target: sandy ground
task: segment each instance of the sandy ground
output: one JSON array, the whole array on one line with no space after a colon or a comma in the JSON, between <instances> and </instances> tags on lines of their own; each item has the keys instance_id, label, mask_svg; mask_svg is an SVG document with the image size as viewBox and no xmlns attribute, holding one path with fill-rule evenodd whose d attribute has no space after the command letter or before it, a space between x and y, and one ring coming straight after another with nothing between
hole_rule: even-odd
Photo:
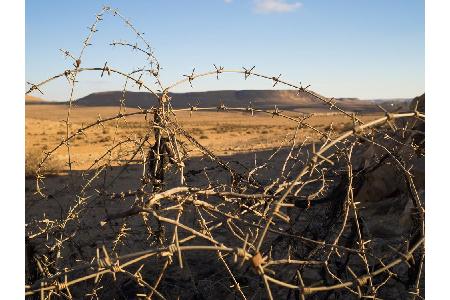
<instances>
[{"instance_id":1,"label":"sandy ground","mask_svg":"<svg viewBox=\"0 0 450 300\"><path fill-rule=\"evenodd\" d=\"M265 114L256 114L252 116L246 113L234 112L194 112L192 116L187 112L178 112L176 117L182 127L206 147L219 155L227 155L278 148L287 135L292 134L297 126L295 122L279 117L272 117ZM141 138L151 131L143 115L137 115L91 128L82 135L75 137L70 144L74 170L82 170L87 168L92 164L96 157L104 153L117 142L130 137ZM26 121L25 128L27 152L35 152L50 151L64 139L66 135L67 106L61 105L26 105ZM105 119L118 113L120 107L73 107L70 115L71 125L71 132L75 132L78 128L97 121L98 117ZM331 123L337 132L350 128L352 120L338 115L318 115L310 118L307 123L316 128L325 132ZM318 139L319 134L308 128L304 128L298 134L297 140L302 141L307 138L311 141ZM63 146L54 155L59 161L67 161L68 156L67 147ZM360 116L363 121L371 120L379 116L374 114ZM291 112L285 113L292 116L301 116L301 113ZM129 113L137 111L136 109L127 109L124 113ZM196 157L200 154L197 150L190 154ZM153 143L150 138L149 143Z\"/></svg>"},{"instance_id":2,"label":"sandy ground","mask_svg":"<svg viewBox=\"0 0 450 300\"><path fill-rule=\"evenodd\" d=\"M137 139L146 135L150 129L143 114L92 128L83 135L76 137L70 146L70 155L74 163L72 172L68 172L64 163L68 157L67 147L63 146L55 152L55 158L62 170L58 170L57 176L49 176L40 183L47 198L42 198L35 193L36 183L35 179L26 179L26 223L32 223L39 220L62 218L73 207L79 205L81 212L74 227L66 228L67 232L77 233L65 247L62 256L69 261L73 258L87 260L95 256L96 248L106 244L119 255L151 248L160 244L157 222L150 225L155 231L150 239L141 238L148 235L148 226L140 215L110 221L104 226L99 225L105 217L130 209L136 198L127 196L111 199L98 192L101 188L106 193L134 191L139 188L144 169L139 163L153 142L151 138L144 146L144 150L134 158L131 164L126 164L131 155L126 151L136 149L135 143L112 151L112 158L122 153L120 159L111 162L111 166L97 174L95 167L107 162L107 157L97 162L114 144L129 137ZM245 176L257 165L265 165L252 175L265 187L279 178L283 163L288 153L296 127L294 122L276 117L227 112L194 112L192 118L188 112L181 112L176 117L181 126L201 143L211 150L238 172ZM199 252L184 253L185 268L180 269L176 262L167 269L160 291L170 299L192 298L192 281L196 284L199 293L211 300L218 295L228 295L228 299L233 299L233 292L225 278L225 270L215 254L202 252L199 260ZM26 153L39 153L52 150L66 136L66 128L63 121L67 115L67 107L48 105L26 105ZM185 163L184 171L186 183L190 186L204 187L211 185L229 184L231 180L229 173L196 151L191 151ZM103 120L120 112L118 107L97 107L81 108L75 107L71 113L72 131L97 120L99 111ZM310 142L318 140L319 135L310 129L305 128L298 132L295 139L297 147L306 140L306 146L297 152L298 156L287 164L286 169L291 171L291 176L298 173L300 165L295 165L296 159L305 161L311 149ZM238 278L245 293L253 295L255 299L265 299L264 286L244 269L240 269L230 263L232 271ZM322 131L326 131L331 123L338 133L351 128L351 120L337 115L317 115L308 120L309 124ZM146 278L157 278L164 258L156 257L149 260L142 271ZM133 298L140 288L123 279L120 286L112 284L110 293L125 293L126 297ZM179 222L192 227L198 227L198 213L195 207L187 205ZM242 241L230 238L228 230L223 225L213 235L231 247L241 247ZM180 185L180 174L173 168L169 171L165 189ZM295 219L301 215L306 220L317 215L314 210L305 212L296 208L288 213ZM122 243L114 242L124 226L132 229ZM287 240L274 243L274 251L286 252ZM286 290L274 288L274 298L286 298ZM278 273L289 278L295 275L293 271L280 269ZM305 275L305 280L310 283L320 280L313 272L309 277ZM381 115L361 115L361 120L366 121L377 118ZM263 248L275 241L276 236L269 234ZM213 224L227 221L206 216ZM166 225L166 239L173 230L173 226ZM36 251L45 251L44 246L35 243ZM166 217L175 218L174 212L167 211ZM218 203L223 200L210 198L209 203ZM273 156L274 151L281 146L286 146ZM80 297L82 289L74 289L74 293L78 292ZM162 206L167 207L173 205L169 201ZM189 234L185 232L180 232L181 238ZM296 116L297 112L286 112ZM236 208L229 206L230 212ZM327 174L331 180L333 174Z\"/></svg>"}]
</instances>

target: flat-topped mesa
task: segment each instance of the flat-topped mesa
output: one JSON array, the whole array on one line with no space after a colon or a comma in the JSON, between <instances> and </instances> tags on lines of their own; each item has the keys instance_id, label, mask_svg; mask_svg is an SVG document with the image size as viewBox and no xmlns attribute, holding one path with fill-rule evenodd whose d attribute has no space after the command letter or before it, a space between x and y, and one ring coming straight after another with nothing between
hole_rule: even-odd
<instances>
[{"instance_id":1,"label":"flat-topped mesa","mask_svg":"<svg viewBox=\"0 0 450 300\"><path fill-rule=\"evenodd\" d=\"M317 111L329 111L329 107L308 93L302 92L299 95L297 90L219 90L215 91L190 92L182 93L167 93L171 99L171 103L174 108L184 108L189 107L189 104L198 103L197 107L216 107L221 104L225 104L228 107L248 107L250 102L254 108L272 108L276 105L279 109L307 109ZM123 91L109 91L93 93L76 100L76 104L80 106L116 106L120 105L120 101L124 96ZM144 92L125 91L125 96L126 100L125 105L128 107L147 107L158 104L156 98L151 94ZM348 111L357 112L373 112L379 110L372 101L365 101L354 98L338 98L339 106Z\"/></svg>"},{"instance_id":2,"label":"flat-topped mesa","mask_svg":"<svg viewBox=\"0 0 450 300\"><path fill-rule=\"evenodd\" d=\"M46 100L35 96L29 95L25 95L25 103L28 104L40 104L47 103L50 102Z\"/></svg>"}]
</instances>

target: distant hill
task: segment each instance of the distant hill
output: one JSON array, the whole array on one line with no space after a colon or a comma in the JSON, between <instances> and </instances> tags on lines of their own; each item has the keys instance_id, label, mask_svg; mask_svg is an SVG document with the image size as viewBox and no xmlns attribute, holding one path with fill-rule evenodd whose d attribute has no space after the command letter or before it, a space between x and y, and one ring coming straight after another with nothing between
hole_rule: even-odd
<instances>
[{"instance_id":1,"label":"distant hill","mask_svg":"<svg viewBox=\"0 0 450 300\"><path fill-rule=\"evenodd\" d=\"M384 108L390 111L395 111L408 110L411 102L413 100L410 98L395 98L391 99L372 99L371 101L376 104L380 105Z\"/></svg>"},{"instance_id":2,"label":"distant hill","mask_svg":"<svg viewBox=\"0 0 450 300\"><path fill-rule=\"evenodd\" d=\"M416 109L421 112L425 113L425 93L420 96L418 96L413 99L412 100L410 104L410 108L411 110Z\"/></svg>"},{"instance_id":3,"label":"distant hill","mask_svg":"<svg viewBox=\"0 0 450 300\"><path fill-rule=\"evenodd\" d=\"M25 103L28 104L40 104L47 103L49 102L41 98L29 95L25 95Z\"/></svg>"},{"instance_id":4,"label":"distant hill","mask_svg":"<svg viewBox=\"0 0 450 300\"><path fill-rule=\"evenodd\" d=\"M276 105L281 109L297 110L307 112L331 112L323 102L308 94L303 92L298 95L296 90L219 90L217 91L177 93L168 93L172 98L171 102L174 108L186 108L190 105L197 105L201 107L216 107L223 103L225 105L229 107L247 107L251 101L253 107L258 108L272 108ZM390 111L407 110L412 99L405 98L387 99L379 99L361 100L357 98L336 98L335 100L337 105L347 111L354 112L379 112L381 111L376 104L382 105L386 109ZM122 91L108 91L93 93L72 102L78 106L118 106L123 95ZM138 92L126 91L125 96L126 100L124 104L128 107L137 108L137 107L146 108L157 105L156 98L147 92ZM25 97L27 105L40 104L68 104L65 102L59 102L47 101L37 97L26 95Z\"/></svg>"},{"instance_id":5,"label":"distant hill","mask_svg":"<svg viewBox=\"0 0 450 300\"><path fill-rule=\"evenodd\" d=\"M178 93L169 93L173 107L178 108L189 107L189 104L194 105L198 102L201 107L215 107L222 103L230 107L248 107L250 100L254 107L263 108L278 106L279 108L286 109L325 110L329 108L321 101L306 93L297 94L296 90L221 90L217 91L196 92ZM109 91L90 94L75 101L75 104L81 106L115 106L120 105L120 100L122 97L122 91ZM135 92L127 91L125 94L126 101L125 102L127 107L138 107L145 108L157 105L155 97L145 92ZM339 98L335 100L339 106L348 111L379 111L372 101L365 101L354 98Z\"/></svg>"}]
</instances>

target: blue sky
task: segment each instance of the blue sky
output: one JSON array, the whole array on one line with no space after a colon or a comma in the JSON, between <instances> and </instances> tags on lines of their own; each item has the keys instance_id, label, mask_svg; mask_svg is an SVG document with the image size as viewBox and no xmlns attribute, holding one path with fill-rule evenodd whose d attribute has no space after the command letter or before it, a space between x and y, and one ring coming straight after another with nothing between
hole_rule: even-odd
<instances>
[{"instance_id":1,"label":"blue sky","mask_svg":"<svg viewBox=\"0 0 450 300\"><path fill-rule=\"evenodd\" d=\"M221 65L228 69L256 66L254 70L271 76L281 74L283 79L296 83L311 84L312 89L326 96L370 98L392 98L413 97L424 92L425 75L424 0L418 0L211 0L95 1L91 0L66 1L26 0L26 80L32 82L38 82L71 67L72 62L57 49L64 48L78 55L82 42L88 33L87 27L94 21L95 15L104 4L116 8L132 22L139 30L144 32L163 68L161 75L165 85L191 72L194 67L199 72L213 69L213 64ZM117 17L106 15L83 59L83 67L102 67L106 60L110 66L126 71L141 67L144 63L144 57L125 48L114 48L108 45L113 40L126 40L132 43L136 42L136 38ZM176 88L177 92L229 89L272 89L272 82L254 79L243 80L243 75L224 75L218 82L215 78L195 81L193 90L188 84ZM82 75L74 97L81 97L92 92L122 89L123 80L113 76L101 79L99 74ZM67 81L63 79L43 87L44 98L52 100L65 100L69 92Z\"/></svg>"}]
</instances>

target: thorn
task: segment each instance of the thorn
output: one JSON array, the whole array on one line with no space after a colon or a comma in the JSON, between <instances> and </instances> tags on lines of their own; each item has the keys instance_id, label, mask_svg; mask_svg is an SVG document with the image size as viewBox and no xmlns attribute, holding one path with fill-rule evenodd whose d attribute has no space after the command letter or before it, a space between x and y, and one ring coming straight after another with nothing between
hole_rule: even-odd
<instances>
[{"instance_id":1,"label":"thorn","mask_svg":"<svg viewBox=\"0 0 450 300\"><path fill-rule=\"evenodd\" d=\"M225 112L227 109L227 107L222 103L217 107L218 111L220 110L224 110Z\"/></svg>"},{"instance_id":2,"label":"thorn","mask_svg":"<svg viewBox=\"0 0 450 300\"><path fill-rule=\"evenodd\" d=\"M58 49L64 54L65 58L70 57L72 57L69 51L68 50Z\"/></svg>"},{"instance_id":3,"label":"thorn","mask_svg":"<svg viewBox=\"0 0 450 300\"><path fill-rule=\"evenodd\" d=\"M253 109L252 103L253 102L249 101L249 104L247 108L247 111L250 111L252 116L254 116L254 107Z\"/></svg>"},{"instance_id":4,"label":"thorn","mask_svg":"<svg viewBox=\"0 0 450 300\"><path fill-rule=\"evenodd\" d=\"M87 27L90 31L94 33L98 31L95 26L95 25L90 26L92 27Z\"/></svg>"},{"instance_id":5,"label":"thorn","mask_svg":"<svg viewBox=\"0 0 450 300\"><path fill-rule=\"evenodd\" d=\"M332 99L331 97L329 101L326 102L330 105L330 108L328 109L332 110L335 106L336 102L334 96Z\"/></svg>"},{"instance_id":6,"label":"thorn","mask_svg":"<svg viewBox=\"0 0 450 300\"><path fill-rule=\"evenodd\" d=\"M280 111L276 105L275 104L275 108L273 112L272 113L272 118L275 116L279 116L281 111Z\"/></svg>"},{"instance_id":7,"label":"thorn","mask_svg":"<svg viewBox=\"0 0 450 300\"><path fill-rule=\"evenodd\" d=\"M192 84L192 82L195 78L194 71L195 73L195 68L193 68L193 70L191 74L189 75L182 75L186 77L187 77L191 86L192 87L193 87Z\"/></svg>"},{"instance_id":8,"label":"thorn","mask_svg":"<svg viewBox=\"0 0 450 300\"><path fill-rule=\"evenodd\" d=\"M275 87L275 86L279 81L279 77L280 79L281 75L280 73L278 77L273 76L275 77L272 77L272 79L274 82L273 87Z\"/></svg>"},{"instance_id":9,"label":"thorn","mask_svg":"<svg viewBox=\"0 0 450 300\"><path fill-rule=\"evenodd\" d=\"M300 81L300 86L298 90L297 95L300 95L301 92L305 92L311 85L307 85L306 87L303 87L301 82Z\"/></svg>"},{"instance_id":10,"label":"thorn","mask_svg":"<svg viewBox=\"0 0 450 300\"><path fill-rule=\"evenodd\" d=\"M380 105L378 103L376 106L382 110L383 112L387 114L389 112Z\"/></svg>"},{"instance_id":11,"label":"thorn","mask_svg":"<svg viewBox=\"0 0 450 300\"><path fill-rule=\"evenodd\" d=\"M245 80L250 76L252 71L255 67L254 65L250 70L249 68L249 70L244 67L243 66L244 72Z\"/></svg>"},{"instance_id":12,"label":"thorn","mask_svg":"<svg viewBox=\"0 0 450 300\"><path fill-rule=\"evenodd\" d=\"M224 69L224 67L220 66L218 67L214 64L213 64L216 70L216 76L217 80L219 79L218 75L220 74L218 73L222 73Z\"/></svg>"},{"instance_id":13,"label":"thorn","mask_svg":"<svg viewBox=\"0 0 450 300\"><path fill-rule=\"evenodd\" d=\"M199 100L197 98L197 104L195 105L191 105L189 102L190 110L190 117L192 116L192 112L197 110L199 104Z\"/></svg>"},{"instance_id":14,"label":"thorn","mask_svg":"<svg viewBox=\"0 0 450 300\"><path fill-rule=\"evenodd\" d=\"M31 85L31 86L28 92L26 93L29 93L35 90L37 90L43 95L45 94L40 90L38 86L29 82L26 83L30 85Z\"/></svg>"},{"instance_id":15,"label":"thorn","mask_svg":"<svg viewBox=\"0 0 450 300\"><path fill-rule=\"evenodd\" d=\"M108 66L107 67L107 62L105 62L101 75L101 77L103 77L105 70L108 74L109 76L110 74L110 70Z\"/></svg>"}]
</instances>

